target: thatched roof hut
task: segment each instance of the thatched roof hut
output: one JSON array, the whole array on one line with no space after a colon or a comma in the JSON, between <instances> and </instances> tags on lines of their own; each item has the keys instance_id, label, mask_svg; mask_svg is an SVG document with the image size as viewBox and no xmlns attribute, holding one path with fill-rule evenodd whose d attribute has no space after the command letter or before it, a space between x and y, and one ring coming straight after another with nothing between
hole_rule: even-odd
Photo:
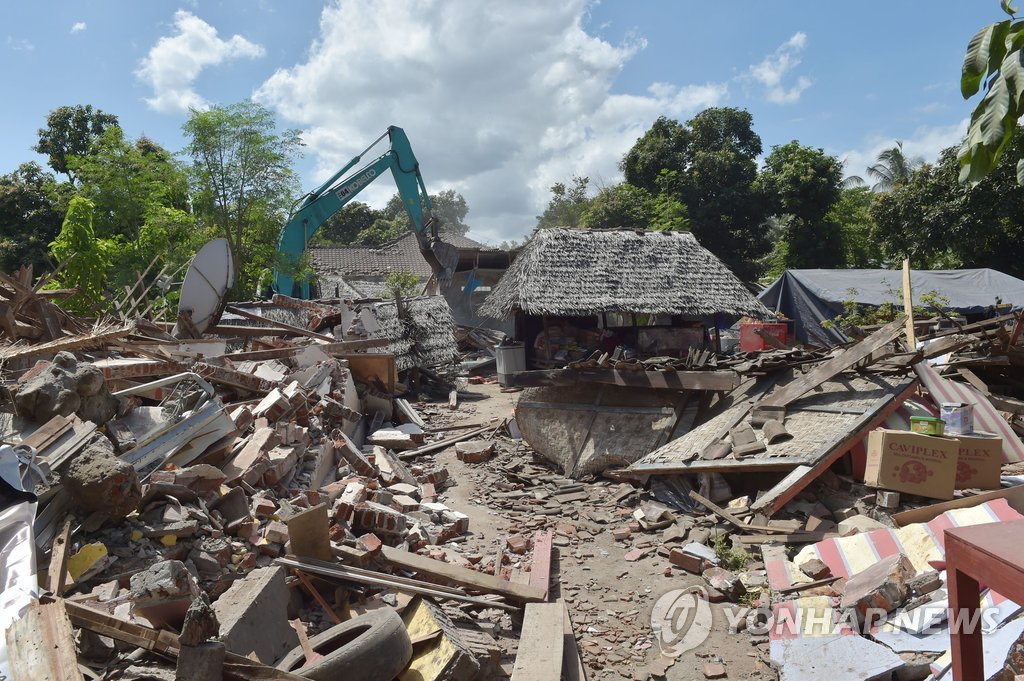
<instances>
[{"instance_id":1,"label":"thatched roof hut","mask_svg":"<svg viewBox=\"0 0 1024 681\"><path fill-rule=\"evenodd\" d=\"M623 230L589 230L555 228L539 230L521 252L480 309L481 315L504 318L518 310L531 315L586 316L609 312L644 314L669 314L702 317L720 313L736 317L747 316L762 318L770 314L764 306L719 259L706 249L690 233Z\"/></svg>"}]
</instances>

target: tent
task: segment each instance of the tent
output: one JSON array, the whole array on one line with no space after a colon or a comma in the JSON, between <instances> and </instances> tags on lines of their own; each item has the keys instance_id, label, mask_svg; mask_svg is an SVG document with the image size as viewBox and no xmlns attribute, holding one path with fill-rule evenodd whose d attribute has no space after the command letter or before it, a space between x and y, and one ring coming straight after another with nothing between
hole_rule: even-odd
<instances>
[{"instance_id":1,"label":"tent","mask_svg":"<svg viewBox=\"0 0 1024 681\"><path fill-rule=\"evenodd\" d=\"M845 341L845 337L837 330L823 328L820 322L834 318L843 312L844 302L851 300L861 305L877 306L887 302L902 304L902 271L881 269L801 269L787 271L760 294L759 298L767 307L795 320L796 337L803 342L814 341L814 335L835 342ZM962 314L982 316L993 313L997 305L1008 305L1013 309L1024 309L1024 280L988 268L955 270L911 270L911 287L916 302L923 293L934 292L946 298L950 308Z\"/></svg>"}]
</instances>

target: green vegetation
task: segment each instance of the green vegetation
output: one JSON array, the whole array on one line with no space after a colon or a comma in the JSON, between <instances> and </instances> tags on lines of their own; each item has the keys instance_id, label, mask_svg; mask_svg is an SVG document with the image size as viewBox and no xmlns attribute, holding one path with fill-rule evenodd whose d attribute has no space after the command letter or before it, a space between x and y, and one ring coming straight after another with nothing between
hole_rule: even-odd
<instances>
[{"instance_id":1,"label":"green vegetation","mask_svg":"<svg viewBox=\"0 0 1024 681\"><path fill-rule=\"evenodd\" d=\"M852 288L847 290L848 298L843 301L843 313L830 320L822 321L822 327L830 329L834 328L845 332L848 329L888 323L904 313L903 289L890 288L885 292L891 299L877 306L863 306L854 301L859 290ZM935 308L946 310L949 304L949 299L933 290L916 295L917 303L913 308L915 318L930 318L936 314Z\"/></svg>"},{"instance_id":2,"label":"green vegetation","mask_svg":"<svg viewBox=\"0 0 1024 681\"><path fill-rule=\"evenodd\" d=\"M385 285L389 292L392 298L408 298L419 294L421 289L421 284L419 278L414 274L405 270L396 271L390 272L385 279Z\"/></svg>"},{"instance_id":3,"label":"green vegetation","mask_svg":"<svg viewBox=\"0 0 1024 681\"><path fill-rule=\"evenodd\" d=\"M713 548L720 567L732 571L744 570L751 559L750 555L746 550L733 548L729 543L728 535L724 533L717 533L714 538L714 544Z\"/></svg>"}]
</instances>

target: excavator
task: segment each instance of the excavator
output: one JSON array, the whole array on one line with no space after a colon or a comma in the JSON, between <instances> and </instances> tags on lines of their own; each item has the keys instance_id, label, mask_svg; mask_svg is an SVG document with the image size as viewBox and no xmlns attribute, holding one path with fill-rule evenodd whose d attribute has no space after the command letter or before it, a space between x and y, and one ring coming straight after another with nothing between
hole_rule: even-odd
<instances>
[{"instance_id":1,"label":"excavator","mask_svg":"<svg viewBox=\"0 0 1024 681\"><path fill-rule=\"evenodd\" d=\"M420 252L431 267L434 282L442 287L450 281L458 262L458 250L441 239L439 233L440 221L431 214L431 204L415 157L405 132L399 127L389 126L385 132L323 184L300 199L291 217L282 230L279 238L278 253L285 256L279 260L297 263L305 250L309 240L328 218L357 196L363 189L390 169L417 238ZM289 273L276 266L274 273L274 291L283 294L310 299L310 286L308 281L296 282ZM389 138L389 148L380 156L347 177L340 179L360 162L363 156L385 138Z\"/></svg>"}]
</instances>

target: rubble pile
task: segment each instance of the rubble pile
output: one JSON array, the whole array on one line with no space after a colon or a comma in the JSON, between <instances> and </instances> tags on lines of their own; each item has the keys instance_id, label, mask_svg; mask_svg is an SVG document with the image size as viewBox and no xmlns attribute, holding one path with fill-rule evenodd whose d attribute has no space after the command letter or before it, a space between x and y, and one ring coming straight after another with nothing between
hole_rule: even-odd
<instances>
[{"instance_id":1,"label":"rubble pile","mask_svg":"<svg viewBox=\"0 0 1024 681\"><path fill-rule=\"evenodd\" d=\"M0 470L7 508L0 518L0 539L11 535L2 566L6 655L0 655L0 672L11 678L94 678L293 679L535 679L818 678L841 663L849 678L940 679L952 657L950 602L961 597L947 568L948 530L1024 520L1024 377L1021 373L1023 314L968 323L947 319L909 344L904 319L874 328L842 347L776 345L762 352L721 355L705 349L674 357L634 359L618 348L556 368L502 376L526 392L489 378L500 333L439 323L440 303L275 300L227 307L228 318L197 334L142 319L103 324L66 314L24 280L0 277L3 382ZM998 626L982 634L993 671L1024 644L1017 594L988 589L981 596ZM563 408L537 397L574 391L586 399ZM620 398L626 393L658 392L655 406ZM417 305L435 326L412 329Z\"/></svg>"}]
</instances>

